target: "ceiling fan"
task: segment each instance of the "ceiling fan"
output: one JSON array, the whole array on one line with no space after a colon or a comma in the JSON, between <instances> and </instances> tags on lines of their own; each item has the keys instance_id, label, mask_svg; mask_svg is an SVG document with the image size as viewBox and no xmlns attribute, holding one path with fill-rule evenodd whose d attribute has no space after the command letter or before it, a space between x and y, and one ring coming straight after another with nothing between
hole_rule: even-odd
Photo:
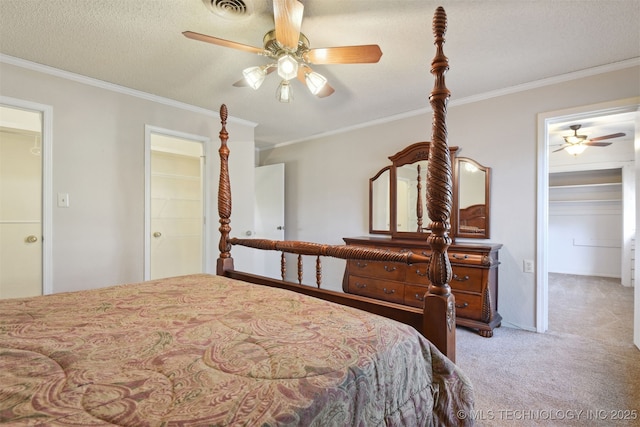
<instances>
[{"instance_id":1,"label":"ceiling fan","mask_svg":"<svg viewBox=\"0 0 640 427\"><path fill-rule=\"evenodd\" d=\"M625 136L625 133L616 133L588 139L587 135L578 135L577 131L581 128L581 124L571 125L570 129L574 131L574 135L563 136L565 143L561 145L561 147L553 151L554 152L565 150L570 154L576 156L584 151L589 146L604 147L610 145L612 142L603 142L603 141L624 136Z\"/></svg>"},{"instance_id":2,"label":"ceiling fan","mask_svg":"<svg viewBox=\"0 0 640 427\"><path fill-rule=\"evenodd\" d=\"M186 31L182 34L188 38L253 53L271 58L274 62L261 66L250 67L242 71L244 78L233 85L236 86L249 86L257 90L267 75L276 70L282 80L275 95L282 102L289 102L293 99L289 80L296 78L306 84L311 93L319 97L330 96L334 91L325 77L312 70L309 64L336 64L377 63L382 55L379 45L364 45L321 48L310 48L309 40L301 31L304 6L299 0L273 0L275 28L264 35L262 48L252 46L194 32Z\"/></svg>"}]
</instances>

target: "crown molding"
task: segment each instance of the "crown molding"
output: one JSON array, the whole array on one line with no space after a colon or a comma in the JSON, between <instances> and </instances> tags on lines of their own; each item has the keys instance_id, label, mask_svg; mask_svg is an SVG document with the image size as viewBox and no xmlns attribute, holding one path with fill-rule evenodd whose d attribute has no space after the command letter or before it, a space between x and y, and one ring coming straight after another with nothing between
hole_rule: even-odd
<instances>
[{"instance_id":1,"label":"crown molding","mask_svg":"<svg viewBox=\"0 0 640 427\"><path fill-rule=\"evenodd\" d=\"M151 101L216 118L219 117L219 112L199 107L114 84L40 64L0 53L0 62L40 72L85 84ZM448 106L452 107L473 103L568 81L633 67L640 66L640 56L626 60L543 79L471 96L451 101ZM351 126L337 129L310 137L287 141L276 144L268 149L281 147L310 140L347 132L429 113L432 111L430 107L426 107ZM256 128L257 123L230 116L227 121Z\"/></svg>"},{"instance_id":2,"label":"crown molding","mask_svg":"<svg viewBox=\"0 0 640 427\"><path fill-rule=\"evenodd\" d=\"M166 98L96 79L30 61L0 53L0 63L12 65L76 82L114 92L131 96L153 102L184 110L215 118L219 118L219 111L212 110L199 107L189 104ZM234 123L255 128L257 123L231 116L228 116L228 123Z\"/></svg>"},{"instance_id":3,"label":"crown molding","mask_svg":"<svg viewBox=\"0 0 640 427\"><path fill-rule=\"evenodd\" d=\"M631 59L556 76L522 84L508 87L471 96L459 99L453 100L448 104L451 107L468 104L525 91L561 83L568 81L629 68L636 66L640 66L640 57L636 57ZM414 110L399 114L382 118L352 126L346 127L315 135L311 137L283 142L275 145L270 148L276 148L301 142L347 132L371 126L383 124L394 121L426 114L430 114L433 110L429 107L425 107L420 109Z\"/></svg>"}]
</instances>

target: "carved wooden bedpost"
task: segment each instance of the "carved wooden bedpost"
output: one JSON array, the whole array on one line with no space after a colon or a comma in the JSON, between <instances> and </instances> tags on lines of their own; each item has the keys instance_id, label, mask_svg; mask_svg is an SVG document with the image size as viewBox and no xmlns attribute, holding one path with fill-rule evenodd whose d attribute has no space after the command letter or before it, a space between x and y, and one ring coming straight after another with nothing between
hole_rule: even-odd
<instances>
[{"instance_id":1,"label":"carved wooden bedpost","mask_svg":"<svg viewBox=\"0 0 640 427\"><path fill-rule=\"evenodd\" d=\"M451 159L447 143L446 110L450 92L446 87L444 75L448 69L448 60L443 51L444 36L447 25L446 13L442 7L438 7L433 17L433 30L435 38L436 54L432 62L431 72L435 78L434 87L429 98L433 113L432 138L430 146L427 176L427 208L431 232L427 240L432 250L427 276L430 282L429 291L425 297L425 329L437 327L440 329L432 331L430 339L439 349L455 362L455 303L449 284L452 273L447 251L451 243L449 234L451 212L453 203ZM446 323L441 322L446 317Z\"/></svg>"},{"instance_id":2,"label":"carved wooden bedpost","mask_svg":"<svg viewBox=\"0 0 640 427\"><path fill-rule=\"evenodd\" d=\"M227 145L228 133L226 130L226 123L228 115L226 104L222 104L220 108L220 117L222 126L219 135L221 143L219 150L220 162L220 172L218 194L218 208L220 227L219 226L220 235L219 248L220 254L217 260L217 274L222 275L224 271L233 270L233 260L230 253L231 246L228 242L231 228L230 225L231 207L232 207L230 182L228 166L229 150Z\"/></svg>"}]
</instances>

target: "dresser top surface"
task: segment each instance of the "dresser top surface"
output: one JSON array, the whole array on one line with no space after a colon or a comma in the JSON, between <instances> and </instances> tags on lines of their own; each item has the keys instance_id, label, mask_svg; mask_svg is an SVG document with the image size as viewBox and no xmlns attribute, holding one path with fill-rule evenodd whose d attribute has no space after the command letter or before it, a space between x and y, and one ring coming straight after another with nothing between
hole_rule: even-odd
<instances>
[{"instance_id":1,"label":"dresser top surface","mask_svg":"<svg viewBox=\"0 0 640 427\"><path fill-rule=\"evenodd\" d=\"M405 239L393 238L389 236L360 236L356 237L346 237L342 239L348 244L353 243L375 245L379 245L399 247L411 247L428 246L426 239L422 240L416 239ZM503 245L499 243L456 242L449 246L449 250L459 250L474 251L489 252L498 251Z\"/></svg>"}]
</instances>

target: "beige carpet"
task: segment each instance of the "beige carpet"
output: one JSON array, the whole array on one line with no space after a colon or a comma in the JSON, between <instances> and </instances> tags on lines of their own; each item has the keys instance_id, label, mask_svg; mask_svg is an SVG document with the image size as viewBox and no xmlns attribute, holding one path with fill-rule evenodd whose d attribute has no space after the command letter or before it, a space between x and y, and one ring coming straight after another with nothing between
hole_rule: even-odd
<instances>
[{"instance_id":1,"label":"beige carpet","mask_svg":"<svg viewBox=\"0 0 640 427\"><path fill-rule=\"evenodd\" d=\"M457 328L457 363L470 378L474 385L476 396L476 413L470 414L480 426L640 426L640 351L632 344L633 324L633 289L621 286L618 279L555 274L549 276L549 332L542 334L525 331L504 326L495 330L493 338L483 338L474 331Z\"/></svg>"}]
</instances>

